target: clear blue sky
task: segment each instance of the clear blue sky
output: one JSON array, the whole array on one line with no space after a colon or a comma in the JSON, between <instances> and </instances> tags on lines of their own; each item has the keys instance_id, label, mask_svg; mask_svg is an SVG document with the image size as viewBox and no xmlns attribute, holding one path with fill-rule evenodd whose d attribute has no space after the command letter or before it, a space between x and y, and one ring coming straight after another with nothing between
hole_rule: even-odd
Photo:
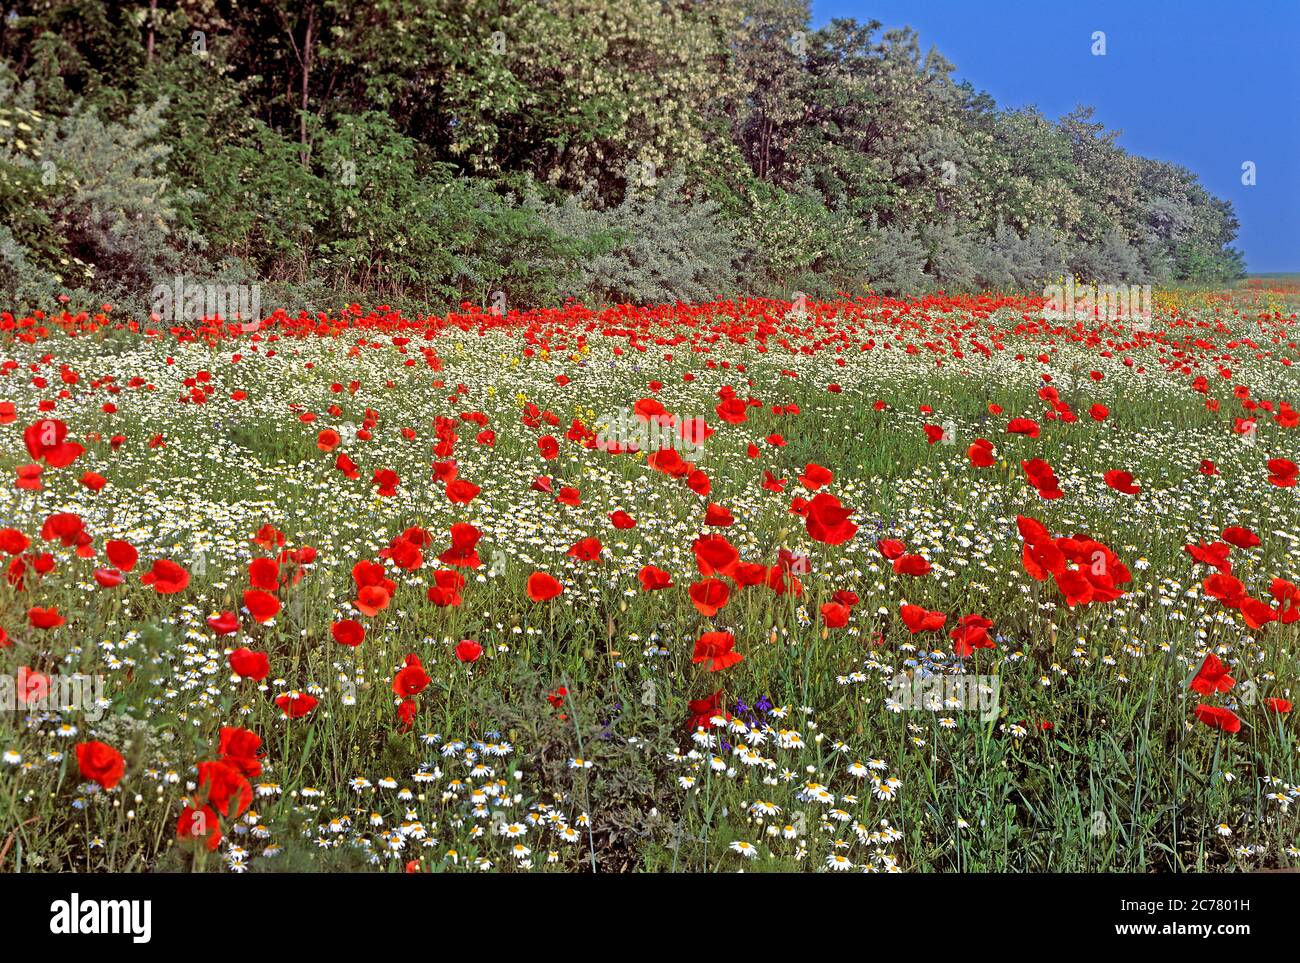
<instances>
[{"instance_id":1,"label":"clear blue sky","mask_svg":"<svg viewBox=\"0 0 1300 963\"><path fill-rule=\"evenodd\" d=\"M1300 0L938 0L811 0L815 27L837 16L879 21L886 27L912 26L918 31L923 51L934 45L957 69L956 76L991 94L1002 107L1034 105L1054 119L1081 103L1097 107L1096 120L1122 132L1119 143L1132 152L1180 164L1194 171L1213 194L1231 200L1241 225L1237 242L1252 272L1300 271ZM1106 56L1091 55L1093 31L1106 33ZM1240 183L1243 161L1256 163L1256 186Z\"/></svg>"}]
</instances>

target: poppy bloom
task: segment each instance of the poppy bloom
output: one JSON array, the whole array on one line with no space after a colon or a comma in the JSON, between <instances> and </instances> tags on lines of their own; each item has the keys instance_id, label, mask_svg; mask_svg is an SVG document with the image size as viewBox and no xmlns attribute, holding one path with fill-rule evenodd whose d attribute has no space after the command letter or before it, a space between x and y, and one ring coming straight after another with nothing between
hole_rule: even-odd
<instances>
[{"instance_id":1,"label":"poppy bloom","mask_svg":"<svg viewBox=\"0 0 1300 963\"><path fill-rule=\"evenodd\" d=\"M183 844L201 841L208 851L215 851L221 842L222 836L218 815L212 807L191 802L184 807L178 820L176 829L178 841Z\"/></svg>"},{"instance_id":2,"label":"poppy bloom","mask_svg":"<svg viewBox=\"0 0 1300 963\"><path fill-rule=\"evenodd\" d=\"M644 591L653 591L671 587L673 583L669 573L652 565L645 565L637 575Z\"/></svg>"},{"instance_id":3,"label":"poppy bloom","mask_svg":"<svg viewBox=\"0 0 1300 963\"><path fill-rule=\"evenodd\" d=\"M620 509L614 512L609 515L611 522L615 528L623 530L634 528L636 524L634 519L624 511Z\"/></svg>"},{"instance_id":4,"label":"poppy bloom","mask_svg":"<svg viewBox=\"0 0 1300 963\"><path fill-rule=\"evenodd\" d=\"M445 492L450 502L454 504L469 504L481 491L480 487L462 478L458 478L446 484Z\"/></svg>"},{"instance_id":5,"label":"poppy bloom","mask_svg":"<svg viewBox=\"0 0 1300 963\"><path fill-rule=\"evenodd\" d=\"M1185 550L1195 561L1215 568L1225 575L1230 575L1233 567L1228 559L1230 551L1229 545L1223 542L1213 542L1205 544L1191 544L1185 545Z\"/></svg>"},{"instance_id":6,"label":"poppy bloom","mask_svg":"<svg viewBox=\"0 0 1300 963\"><path fill-rule=\"evenodd\" d=\"M819 606L823 622L827 628L842 628L847 625L850 615L849 607L837 602L829 602Z\"/></svg>"},{"instance_id":7,"label":"poppy bloom","mask_svg":"<svg viewBox=\"0 0 1300 963\"><path fill-rule=\"evenodd\" d=\"M1267 468L1269 473L1268 482L1273 485L1286 488L1295 487L1297 483L1297 475L1300 470L1295 462L1282 458L1275 458L1267 460Z\"/></svg>"},{"instance_id":8,"label":"poppy bloom","mask_svg":"<svg viewBox=\"0 0 1300 963\"><path fill-rule=\"evenodd\" d=\"M717 716L730 720L731 715L722 709L722 690L720 689L707 698L689 701L687 727L694 730L702 727L708 729L713 727L712 719Z\"/></svg>"},{"instance_id":9,"label":"poppy bloom","mask_svg":"<svg viewBox=\"0 0 1300 963\"><path fill-rule=\"evenodd\" d=\"M218 751L221 757L221 761L234 768L250 779L258 777L262 771L262 764L259 754L262 742L261 738L255 732L237 727L222 727L220 731Z\"/></svg>"},{"instance_id":10,"label":"poppy bloom","mask_svg":"<svg viewBox=\"0 0 1300 963\"><path fill-rule=\"evenodd\" d=\"M302 718L312 712L319 702L311 695L297 691L284 694L276 698L275 702L287 718L292 719Z\"/></svg>"},{"instance_id":11,"label":"poppy bloom","mask_svg":"<svg viewBox=\"0 0 1300 963\"><path fill-rule=\"evenodd\" d=\"M190 579L190 574L182 567L176 563L165 559L156 559L153 563L151 569L141 576L141 582L146 585L152 585L158 594L175 594L181 592L188 586Z\"/></svg>"},{"instance_id":12,"label":"poppy bloom","mask_svg":"<svg viewBox=\"0 0 1300 963\"><path fill-rule=\"evenodd\" d=\"M234 612L224 611L206 618L206 624L219 635L226 635L235 633L239 627L239 621L237 616Z\"/></svg>"},{"instance_id":13,"label":"poppy bloom","mask_svg":"<svg viewBox=\"0 0 1300 963\"><path fill-rule=\"evenodd\" d=\"M574 544L566 554L580 561L599 561L603 546L599 539L595 537L587 537Z\"/></svg>"},{"instance_id":14,"label":"poppy bloom","mask_svg":"<svg viewBox=\"0 0 1300 963\"><path fill-rule=\"evenodd\" d=\"M28 621L36 629L46 630L58 627L66 624L66 620L58 611L56 605L45 608L32 606L28 611Z\"/></svg>"},{"instance_id":15,"label":"poppy bloom","mask_svg":"<svg viewBox=\"0 0 1300 963\"><path fill-rule=\"evenodd\" d=\"M392 497L396 495L397 488L401 481L399 476L392 469L382 468L374 471L371 484L378 487L376 494L382 497Z\"/></svg>"},{"instance_id":16,"label":"poppy bloom","mask_svg":"<svg viewBox=\"0 0 1300 963\"><path fill-rule=\"evenodd\" d=\"M1203 695L1210 695L1216 692L1227 692L1234 686L1235 680L1229 675L1228 668L1212 653L1208 653L1198 671L1189 684L1190 689Z\"/></svg>"},{"instance_id":17,"label":"poppy bloom","mask_svg":"<svg viewBox=\"0 0 1300 963\"><path fill-rule=\"evenodd\" d=\"M276 596L259 589L250 589L243 592L243 601L251 616L257 623L264 623L275 617L281 609L281 602Z\"/></svg>"},{"instance_id":18,"label":"poppy bloom","mask_svg":"<svg viewBox=\"0 0 1300 963\"><path fill-rule=\"evenodd\" d=\"M365 629L358 621L347 619L332 623L331 633L336 643L347 646L355 647L361 644L365 637Z\"/></svg>"},{"instance_id":19,"label":"poppy bloom","mask_svg":"<svg viewBox=\"0 0 1300 963\"><path fill-rule=\"evenodd\" d=\"M853 510L843 506L838 498L826 492L819 492L808 504L805 520L807 532L814 540L831 545L838 545L851 539L859 527L849 520Z\"/></svg>"},{"instance_id":20,"label":"poppy bloom","mask_svg":"<svg viewBox=\"0 0 1300 963\"><path fill-rule=\"evenodd\" d=\"M968 449L968 460L973 467L980 468L992 467L995 462L993 443L983 438L978 438Z\"/></svg>"},{"instance_id":21,"label":"poppy bloom","mask_svg":"<svg viewBox=\"0 0 1300 963\"><path fill-rule=\"evenodd\" d=\"M931 570L931 565L924 557L914 554L907 554L893 560L893 569L896 574L918 577L928 574Z\"/></svg>"},{"instance_id":22,"label":"poppy bloom","mask_svg":"<svg viewBox=\"0 0 1300 963\"><path fill-rule=\"evenodd\" d=\"M483 647L478 643L472 640L462 640L457 645L455 649L455 654L458 660L464 663L472 663L478 660L481 656L483 652Z\"/></svg>"},{"instance_id":23,"label":"poppy bloom","mask_svg":"<svg viewBox=\"0 0 1300 963\"><path fill-rule=\"evenodd\" d=\"M546 601L556 597L564 591L563 585L552 576L544 572L533 572L527 580L527 593L530 599L536 603Z\"/></svg>"},{"instance_id":24,"label":"poppy bloom","mask_svg":"<svg viewBox=\"0 0 1300 963\"><path fill-rule=\"evenodd\" d=\"M255 652L245 647L240 647L232 652L229 657L229 663L234 673L242 677L256 681L263 681L269 673L269 659L266 653Z\"/></svg>"},{"instance_id":25,"label":"poppy bloom","mask_svg":"<svg viewBox=\"0 0 1300 963\"><path fill-rule=\"evenodd\" d=\"M59 468L68 466L85 451L84 447L74 442L66 441L67 427L65 423L57 419L44 419L27 427L24 432L24 440L28 453L33 460L39 462L43 461L48 467Z\"/></svg>"},{"instance_id":26,"label":"poppy bloom","mask_svg":"<svg viewBox=\"0 0 1300 963\"><path fill-rule=\"evenodd\" d=\"M431 602L440 607L452 607L460 605L462 601L460 591L465 583L464 578L455 571L448 569L434 571L434 583L427 591L427 596Z\"/></svg>"},{"instance_id":27,"label":"poppy bloom","mask_svg":"<svg viewBox=\"0 0 1300 963\"><path fill-rule=\"evenodd\" d=\"M244 813L251 804L253 796L249 781L238 768L222 761L209 761L198 763L198 794L219 813L231 818L236 818Z\"/></svg>"},{"instance_id":28,"label":"poppy bloom","mask_svg":"<svg viewBox=\"0 0 1300 963\"><path fill-rule=\"evenodd\" d=\"M1280 715L1291 713L1293 707L1291 702L1285 699L1278 697L1271 697L1265 700L1265 705L1268 710Z\"/></svg>"},{"instance_id":29,"label":"poppy bloom","mask_svg":"<svg viewBox=\"0 0 1300 963\"><path fill-rule=\"evenodd\" d=\"M987 631L993 624L990 620L978 614L969 614L958 620L957 626L949 633L954 642L954 652L961 658L969 657L975 648L994 648L994 641L988 637Z\"/></svg>"},{"instance_id":30,"label":"poppy bloom","mask_svg":"<svg viewBox=\"0 0 1300 963\"><path fill-rule=\"evenodd\" d=\"M1123 494L1135 495L1142 489L1135 484L1133 475L1129 471L1115 470L1108 470L1104 476L1104 483L1109 487Z\"/></svg>"},{"instance_id":31,"label":"poppy bloom","mask_svg":"<svg viewBox=\"0 0 1300 963\"><path fill-rule=\"evenodd\" d=\"M734 651L735 637L730 631L705 632L696 642L692 658L693 664L707 663L706 668L711 672L717 672L743 661L743 655Z\"/></svg>"},{"instance_id":32,"label":"poppy bloom","mask_svg":"<svg viewBox=\"0 0 1300 963\"><path fill-rule=\"evenodd\" d=\"M1058 481L1050 464L1041 458L1037 458L1021 462L1023 470L1029 483L1037 490L1040 497L1046 500L1050 500L1063 497L1064 493L1060 490Z\"/></svg>"},{"instance_id":33,"label":"poppy bloom","mask_svg":"<svg viewBox=\"0 0 1300 963\"><path fill-rule=\"evenodd\" d=\"M101 587L110 588L121 585L125 579L123 573L115 569L101 569L94 570L93 576L95 580Z\"/></svg>"},{"instance_id":34,"label":"poppy bloom","mask_svg":"<svg viewBox=\"0 0 1300 963\"><path fill-rule=\"evenodd\" d=\"M100 741L89 741L80 743L76 747L76 753L79 769L83 778L96 783L106 790L111 789L119 782L123 775L125 766L123 756L115 749Z\"/></svg>"},{"instance_id":35,"label":"poppy bloom","mask_svg":"<svg viewBox=\"0 0 1300 963\"><path fill-rule=\"evenodd\" d=\"M936 631L942 628L946 621L947 617L942 611L930 611L919 605L904 604L900 609L900 615L910 633L914 635L924 631Z\"/></svg>"},{"instance_id":36,"label":"poppy bloom","mask_svg":"<svg viewBox=\"0 0 1300 963\"><path fill-rule=\"evenodd\" d=\"M828 469L818 464L810 462L806 465L804 473L798 476L800 483L808 490L815 491L832 483L834 479L833 473Z\"/></svg>"},{"instance_id":37,"label":"poppy bloom","mask_svg":"<svg viewBox=\"0 0 1300 963\"><path fill-rule=\"evenodd\" d=\"M423 668L420 659L414 654L408 654L402 669L397 672L392 684L393 692L400 697L407 698L417 695L425 689L431 680Z\"/></svg>"},{"instance_id":38,"label":"poppy bloom","mask_svg":"<svg viewBox=\"0 0 1300 963\"><path fill-rule=\"evenodd\" d=\"M1210 727L1229 733L1238 733L1241 728L1241 719L1230 710L1220 707L1201 704L1195 708L1195 714L1198 720Z\"/></svg>"},{"instance_id":39,"label":"poppy bloom","mask_svg":"<svg viewBox=\"0 0 1300 963\"><path fill-rule=\"evenodd\" d=\"M701 614L707 617L714 617L718 611L726 605L730 597L730 590L725 582L714 578L709 578L694 583L690 586L689 595L693 604Z\"/></svg>"},{"instance_id":40,"label":"poppy bloom","mask_svg":"<svg viewBox=\"0 0 1300 963\"><path fill-rule=\"evenodd\" d=\"M895 560L906 554L906 546L903 541L894 539L882 539L877 541L877 549L884 558L891 561Z\"/></svg>"},{"instance_id":41,"label":"poppy bloom","mask_svg":"<svg viewBox=\"0 0 1300 963\"><path fill-rule=\"evenodd\" d=\"M130 543L118 540L111 540L106 543L106 553L111 564L120 571L127 572L132 570L138 561L138 552Z\"/></svg>"},{"instance_id":42,"label":"poppy bloom","mask_svg":"<svg viewBox=\"0 0 1300 963\"><path fill-rule=\"evenodd\" d=\"M255 588L271 592L277 591L280 586L280 569L275 560L268 558L258 558L249 563L248 570L250 584Z\"/></svg>"},{"instance_id":43,"label":"poppy bloom","mask_svg":"<svg viewBox=\"0 0 1300 963\"><path fill-rule=\"evenodd\" d=\"M1227 527L1222 533L1223 540L1240 549L1247 549L1255 547L1261 544L1260 537L1248 528L1240 527Z\"/></svg>"}]
</instances>

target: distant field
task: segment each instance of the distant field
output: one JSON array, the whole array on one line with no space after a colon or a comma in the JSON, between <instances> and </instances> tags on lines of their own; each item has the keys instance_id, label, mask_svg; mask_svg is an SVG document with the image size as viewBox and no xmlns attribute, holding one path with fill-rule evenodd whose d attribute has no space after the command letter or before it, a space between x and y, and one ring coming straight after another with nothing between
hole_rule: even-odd
<instances>
[{"instance_id":1,"label":"distant field","mask_svg":"<svg viewBox=\"0 0 1300 963\"><path fill-rule=\"evenodd\" d=\"M1300 275L1252 277L1229 291L1159 290L1150 319L1044 318L1043 299L981 298L729 303L413 317L373 309L165 329L102 315L27 316L0 320L0 523L0 660L11 710L0 715L0 867L7 871L760 871L1227 871L1300 865L1300 780L1293 708L1300 682L1300 497L1297 493Z\"/></svg>"}]
</instances>

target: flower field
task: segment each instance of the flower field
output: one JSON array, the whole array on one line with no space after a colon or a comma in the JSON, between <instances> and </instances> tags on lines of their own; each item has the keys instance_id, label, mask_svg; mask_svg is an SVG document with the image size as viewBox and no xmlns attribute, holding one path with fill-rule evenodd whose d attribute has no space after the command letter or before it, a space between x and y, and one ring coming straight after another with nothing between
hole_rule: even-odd
<instances>
[{"instance_id":1,"label":"flower field","mask_svg":"<svg viewBox=\"0 0 1300 963\"><path fill-rule=\"evenodd\" d=\"M1292 708L1300 683L1299 331L1295 292L1258 289L1157 296L1154 316L1133 321L1052 317L1041 298L850 299L796 304L774 300L413 317L383 308L170 327L99 312L0 318L0 672L0 867L7 871L1226 871L1300 866L1300 751Z\"/></svg>"}]
</instances>

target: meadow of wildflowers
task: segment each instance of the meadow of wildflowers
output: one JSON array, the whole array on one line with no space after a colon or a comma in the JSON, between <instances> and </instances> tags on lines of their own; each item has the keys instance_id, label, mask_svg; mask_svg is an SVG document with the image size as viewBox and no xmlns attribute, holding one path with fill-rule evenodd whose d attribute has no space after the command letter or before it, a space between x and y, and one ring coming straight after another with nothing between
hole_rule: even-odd
<instances>
[{"instance_id":1,"label":"meadow of wildflowers","mask_svg":"<svg viewBox=\"0 0 1300 963\"><path fill-rule=\"evenodd\" d=\"M0 696L0 866L6 871L1181 871L1300 867L1300 749L1291 708L1300 682L1300 512L1296 293L1253 290L1157 299L1151 318L1061 317L1037 297L860 298L795 304L771 300L413 317L383 307L170 326L99 311L0 315Z\"/></svg>"}]
</instances>

